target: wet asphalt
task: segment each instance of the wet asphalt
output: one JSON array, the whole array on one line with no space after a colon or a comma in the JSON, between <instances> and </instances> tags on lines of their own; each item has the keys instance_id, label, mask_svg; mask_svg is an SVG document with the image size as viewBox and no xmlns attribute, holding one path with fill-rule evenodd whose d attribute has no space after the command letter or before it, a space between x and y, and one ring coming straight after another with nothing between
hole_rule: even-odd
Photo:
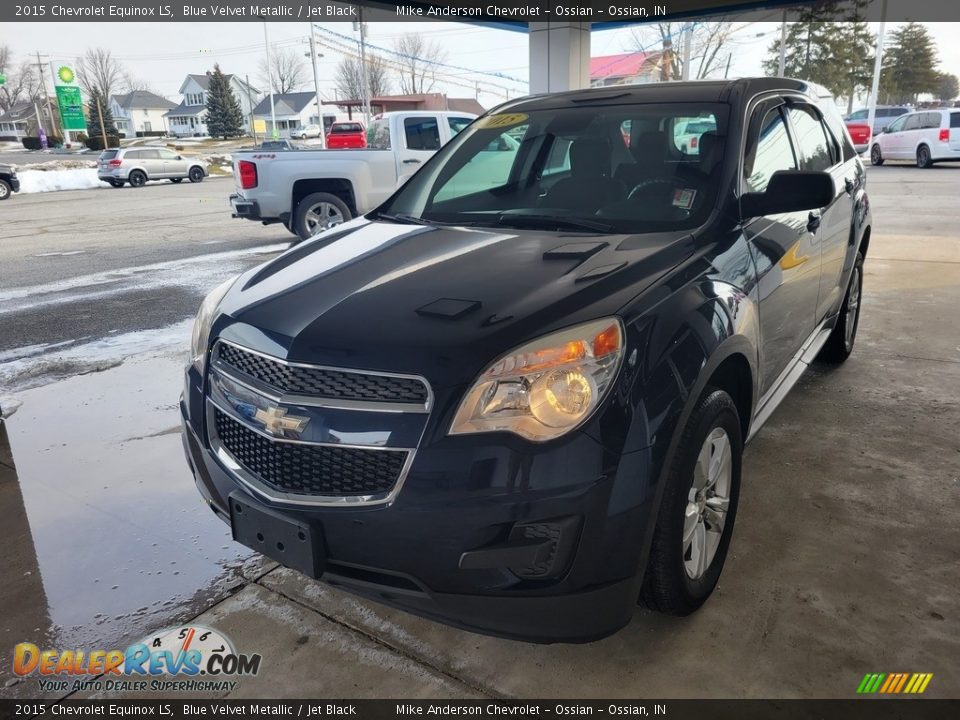
<instances>
[{"instance_id":1,"label":"wet asphalt","mask_svg":"<svg viewBox=\"0 0 960 720\"><path fill-rule=\"evenodd\" d=\"M100 190L17 197L0 214L0 396L12 413L0 440L0 696L37 697L36 679L18 680L9 671L13 644L24 641L60 648L112 649L177 623L192 621L221 629L243 649L264 654L264 672L242 682L234 697L470 697L852 697L865 671L934 672L927 696L956 697L960 684L951 670L960 652L960 540L955 530L955 499L960 478L960 249L954 228L960 223L960 166L925 171L889 164L868 173L876 226L865 270L864 309L857 350L842 368L812 367L747 450L736 534L718 592L691 618L669 618L638 609L632 624L611 638L584 646L536 646L472 635L352 597L268 562L230 541L228 529L201 504L179 447L177 407L190 316L207 285L274 252L287 231L231 220L224 204L230 181L124 191Z\"/></svg>"}]
</instances>

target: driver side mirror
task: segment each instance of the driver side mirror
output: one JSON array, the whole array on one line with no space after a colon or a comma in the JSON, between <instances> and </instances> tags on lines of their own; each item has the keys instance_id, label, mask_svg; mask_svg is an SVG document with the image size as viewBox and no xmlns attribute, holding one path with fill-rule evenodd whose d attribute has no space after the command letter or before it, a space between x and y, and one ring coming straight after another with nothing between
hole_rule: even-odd
<instances>
[{"instance_id":1,"label":"driver side mirror","mask_svg":"<svg viewBox=\"0 0 960 720\"><path fill-rule=\"evenodd\" d=\"M182 155L178 155L177 158L177 160L182 160L184 159Z\"/></svg>"},{"instance_id":2,"label":"driver side mirror","mask_svg":"<svg viewBox=\"0 0 960 720\"><path fill-rule=\"evenodd\" d=\"M772 175L765 191L761 193L744 193L740 199L741 214L744 219L754 217L822 208L830 204L835 196L834 180L830 174L822 171L777 171Z\"/></svg>"}]
</instances>

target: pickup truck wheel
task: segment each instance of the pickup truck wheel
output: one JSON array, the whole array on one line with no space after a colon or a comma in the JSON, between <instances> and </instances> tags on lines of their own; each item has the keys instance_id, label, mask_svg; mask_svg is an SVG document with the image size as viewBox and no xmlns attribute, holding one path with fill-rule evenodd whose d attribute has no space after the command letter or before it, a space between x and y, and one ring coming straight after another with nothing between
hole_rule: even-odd
<instances>
[{"instance_id":1,"label":"pickup truck wheel","mask_svg":"<svg viewBox=\"0 0 960 720\"><path fill-rule=\"evenodd\" d=\"M188 176L191 183L199 183L203 181L204 177L204 172L202 168L194 166L189 171Z\"/></svg>"},{"instance_id":2,"label":"pickup truck wheel","mask_svg":"<svg viewBox=\"0 0 960 720\"><path fill-rule=\"evenodd\" d=\"M293 229L301 240L305 240L326 229L340 224L352 218L350 210L341 199L334 195L327 193L320 192L308 195L299 201L294 214Z\"/></svg>"},{"instance_id":3,"label":"pickup truck wheel","mask_svg":"<svg viewBox=\"0 0 960 720\"><path fill-rule=\"evenodd\" d=\"M5 200L9 198L11 194L11 187L6 180L0 179L0 201Z\"/></svg>"},{"instance_id":4,"label":"pickup truck wheel","mask_svg":"<svg viewBox=\"0 0 960 720\"><path fill-rule=\"evenodd\" d=\"M858 327L862 293L863 271L863 257L859 252L856 257L845 297L841 307L838 319L826 343L818 355L818 360L829 363L836 364L844 362L851 354L854 346Z\"/></svg>"},{"instance_id":5,"label":"pickup truck wheel","mask_svg":"<svg viewBox=\"0 0 960 720\"><path fill-rule=\"evenodd\" d=\"M639 602L648 607L670 615L686 616L698 609L713 592L723 567L733 529L739 494L742 447L741 427L735 403L725 391L708 387L687 422L671 466L658 517Z\"/></svg>"},{"instance_id":6,"label":"pickup truck wheel","mask_svg":"<svg viewBox=\"0 0 960 720\"><path fill-rule=\"evenodd\" d=\"M138 188L144 186L147 179L145 174L139 170L134 170L129 175L128 180L131 186L131 187Z\"/></svg>"}]
</instances>

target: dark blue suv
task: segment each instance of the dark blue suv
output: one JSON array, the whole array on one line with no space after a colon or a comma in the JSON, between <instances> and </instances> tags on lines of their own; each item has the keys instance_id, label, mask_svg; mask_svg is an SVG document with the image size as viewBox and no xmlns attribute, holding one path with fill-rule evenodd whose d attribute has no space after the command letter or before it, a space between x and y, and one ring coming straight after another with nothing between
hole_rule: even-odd
<instances>
[{"instance_id":1,"label":"dark blue suv","mask_svg":"<svg viewBox=\"0 0 960 720\"><path fill-rule=\"evenodd\" d=\"M201 493L241 543L306 574L376 600L471 630L539 642L586 641L612 633L629 621L636 602L679 616L698 609L717 583L731 539L740 485L742 450L814 358L840 363L852 352L859 316L863 266L871 231L864 170L841 120L822 89L793 79L755 79L595 89L513 100L473 122L429 161L379 209L314 237L218 288L204 301L196 322L182 405L185 450ZM692 143L690 127L704 130Z\"/></svg>"}]
</instances>

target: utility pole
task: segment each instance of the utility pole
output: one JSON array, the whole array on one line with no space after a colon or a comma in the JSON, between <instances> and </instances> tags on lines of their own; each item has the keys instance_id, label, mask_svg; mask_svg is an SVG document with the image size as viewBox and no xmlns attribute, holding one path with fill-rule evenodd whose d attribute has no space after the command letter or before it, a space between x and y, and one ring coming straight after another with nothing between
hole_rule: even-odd
<instances>
[{"instance_id":1,"label":"utility pole","mask_svg":"<svg viewBox=\"0 0 960 720\"><path fill-rule=\"evenodd\" d=\"M778 73L778 77L785 77L786 46L787 24L787 12L785 9L782 14L780 41L779 50Z\"/></svg>"},{"instance_id":2,"label":"utility pole","mask_svg":"<svg viewBox=\"0 0 960 720\"><path fill-rule=\"evenodd\" d=\"M98 93L97 97L98 117L101 131L101 135L103 142L103 149L109 148L109 142L107 136L103 117L104 113L101 101L101 97Z\"/></svg>"},{"instance_id":3,"label":"utility pole","mask_svg":"<svg viewBox=\"0 0 960 720\"><path fill-rule=\"evenodd\" d=\"M730 65L731 65L732 53L728 53L728 56L726 64L724 78L727 79L729 75Z\"/></svg>"},{"instance_id":4,"label":"utility pole","mask_svg":"<svg viewBox=\"0 0 960 720\"><path fill-rule=\"evenodd\" d=\"M871 130L871 140L874 126L877 100L882 67L885 27L887 12L887 0L882 1L880 20L875 56L874 71L868 109L868 124Z\"/></svg>"},{"instance_id":5,"label":"utility pole","mask_svg":"<svg viewBox=\"0 0 960 720\"><path fill-rule=\"evenodd\" d=\"M279 136L276 120L274 94L273 71L270 52L267 22L263 20L265 43L268 80L270 98L271 118L272 127L271 135L274 139Z\"/></svg>"},{"instance_id":6,"label":"utility pole","mask_svg":"<svg viewBox=\"0 0 960 720\"><path fill-rule=\"evenodd\" d=\"M253 112L254 107L250 90L249 76L245 74L245 90L250 110L250 128L255 144L257 143L257 139L255 123Z\"/></svg>"},{"instance_id":7,"label":"utility pole","mask_svg":"<svg viewBox=\"0 0 960 720\"><path fill-rule=\"evenodd\" d=\"M319 86L317 62L317 50L314 24L310 22L310 51L315 89L315 93L318 123L320 129L319 142L321 149L325 149L325 135L326 129L323 116Z\"/></svg>"},{"instance_id":8,"label":"utility pole","mask_svg":"<svg viewBox=\"0 0 960 720\"><path fill-rule=\"evenodd\" d=\"M686 81L690 79L690 66L692 31L693 23L689 22L685 24L683 32L683 55L682 80Z\"/></svg>"},{"instance_id":9,"label":"utility pole","mask_svg":"<svg viewBox=\"0 0 960 720\"><path fill-rule=\"evenodd\" d=\"M44 70L44 64L41 60L41 54L37 51L37 62L38 72L41 83L41 87L46 104L48 115L50 134L53 134L55 127L55 123L49 96L46 89Z\"/></svg>"},{"instance_id":10,"label":"utility pole","mask_svg":"<svg viewBox=\"0 0 960 720\"><path fill-rule=\"evenodd\" d=\"M359 20L354 22L354 30L359 29L359 35L360 57L361 63L363 102L363 110L365 127L369 127L370 121L370 92L368 72L366 57L366 24L363 20L363 7L358 8Z\"/></svg>"}]
</instances>

